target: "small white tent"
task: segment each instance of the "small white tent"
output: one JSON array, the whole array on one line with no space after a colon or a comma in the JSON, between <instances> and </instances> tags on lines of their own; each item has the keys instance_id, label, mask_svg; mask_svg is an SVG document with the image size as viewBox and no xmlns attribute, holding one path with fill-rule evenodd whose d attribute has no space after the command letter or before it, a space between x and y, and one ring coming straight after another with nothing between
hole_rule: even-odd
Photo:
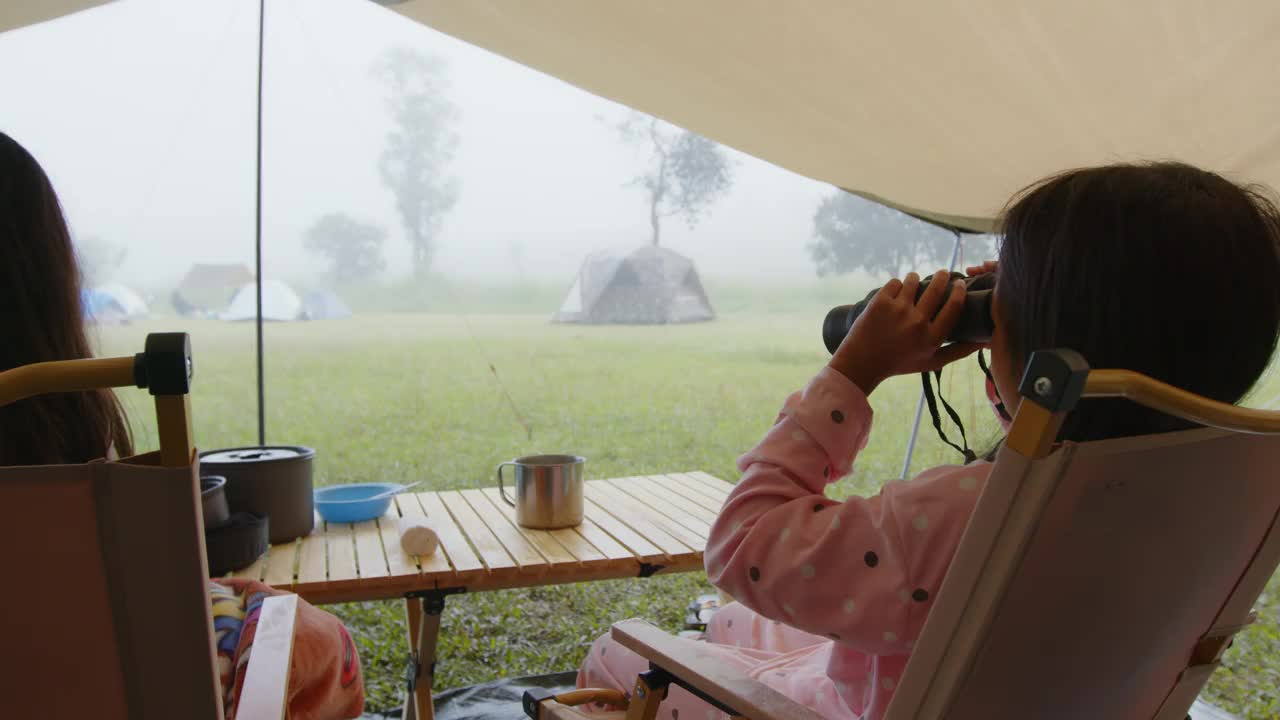
<instances>
[{"instance_id":1,"label":"small white tent","mask_svg":"<svg viewBox=\"0 0 1280 720\"><path fill-rule=\"evenodd\" d=\"M303 300L303 317L308 320L330 320L351 318L352 312L349 307L336 292L326 289L318 289L308 292Z\"/></svg>"},{"instance_id":2,"label":"small white tent","mask_svg":"<svg viewBox=\"0 0 1280 720\"><path fill-rule=\"evenodd\" d=\"M137 292L120 283L107 283L92 289L93 292L110 299L119 306L126 318L132 319L146 316L148 312L147 304Z\"/></svg>"},{"instance_id":3,"label":"small white tent","mask_svg":"<svg viewBox=\"0 0 1280 720\"><path fill-rule=\"evenodd\" d=\"M276 280L264 280L262 284L262 315L264 320L273 321L292 321L300 319L303 307L300 299L296 292L286 283ZM252 283L243 286L237 291L227 309L220 316L221 320L238 321L255 320L257 312L256 285Z\"/></svg>"}]
</instances>

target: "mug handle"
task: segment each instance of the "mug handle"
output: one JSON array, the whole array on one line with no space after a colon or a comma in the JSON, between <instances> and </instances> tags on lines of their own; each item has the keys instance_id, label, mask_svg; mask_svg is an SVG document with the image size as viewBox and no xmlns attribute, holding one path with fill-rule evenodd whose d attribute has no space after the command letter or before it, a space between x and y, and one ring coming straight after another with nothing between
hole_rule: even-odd
<instances>
[{"instance_id":1,"label":"mug handle","mask_svg":"<svg viewBox=\"0 0 1280 720\"><path fill-rule=\"evenodd\" d=\"M502 471L504 467L509 466L517 467L517 463L513 462L503 462L497 466L497 477L499 485L500 495L505 502L513 508L516 507L515 503L507 497L503 483L503 475Z\"/></svg>"}]
</instances>

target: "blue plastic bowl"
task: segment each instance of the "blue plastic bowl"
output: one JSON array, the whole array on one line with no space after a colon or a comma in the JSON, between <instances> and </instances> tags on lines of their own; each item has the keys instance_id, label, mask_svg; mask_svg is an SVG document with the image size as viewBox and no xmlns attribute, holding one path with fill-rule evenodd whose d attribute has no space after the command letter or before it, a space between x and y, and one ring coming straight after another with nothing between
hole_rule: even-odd
<instances>
[{"instance_id":1,"label":"blue plastic bowl","mask_svg":"<svg viewBox=\"0 0 1280 720\"><path fill-rule=\"evenodd\" d=\"M343 523L362 522L380 517L386 513L396 492L403 490L406 486L393 483L358 483L324 487L314 491L315 507L326 522Z\"/></svg>"}]
</instances>

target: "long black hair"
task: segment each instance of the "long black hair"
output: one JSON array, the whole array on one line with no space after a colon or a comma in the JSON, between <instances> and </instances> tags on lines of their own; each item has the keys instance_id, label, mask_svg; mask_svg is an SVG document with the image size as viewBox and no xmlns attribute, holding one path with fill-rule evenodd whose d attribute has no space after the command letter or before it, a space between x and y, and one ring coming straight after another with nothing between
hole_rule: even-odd
<instances>
[{"instance_id":1,"label":"long black hair","mask_svg":"<svg viewBox=\"0 0 1280 720\"><path fill-rule=\"evenodd\" d=\"M1092 367L1133 370L1215 400L1234 403L1242 399L1268 367L1280 334L1280 213L1260 188L1239 186L1218 175L1179 163L1119 164L1073 171L1043 180L1016 197L1003 215L997 299L1011 340L1012 360L1020 369L1033 350L1066 347L1081 352ZM1082 441L1162 432L1188 427L1184 422L1120 399L1082 401L1064 426L1061 439Z\"/></svg>"},{"instance_id":2,"label":"long black hair","mask_svg":"<svg viewBox=\"0 0 1280 720\"><path fill-rule=\"evenodd\" d=\"M92 356L83 321L80 271L59 201L44 171L30 154L10 137L0 132L0 372L35 362L86 358ZM111 390L34 397L0 408L0 465L29 465L84 462L103 457L112 449L124 457L133 451L125 414Z\"/></svg>"}]
</instances>

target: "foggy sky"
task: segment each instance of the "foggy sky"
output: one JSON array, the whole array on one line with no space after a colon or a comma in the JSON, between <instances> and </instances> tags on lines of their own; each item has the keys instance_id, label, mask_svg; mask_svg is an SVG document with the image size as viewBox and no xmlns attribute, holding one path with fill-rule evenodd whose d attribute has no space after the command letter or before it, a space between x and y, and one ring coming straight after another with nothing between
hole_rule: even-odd
<instances>
[{"instance_id":1,"label":"foggy sky","mask_svg":"<svg viewBox=\"0 0 1280 720\"><path fill-rule=\"evenodd\" d=\"M439 56L449 63L450 97L460 110L459 149L452 169L461 182L460 201L444 222L435 269L459 277L498 280L516 277L515 246L528 274L539 280L568 283L585 253L600 249L638 247L649 240L648 211L641 190L624 186L642 167L645 155L619 141L614 126L627 109L419 25L365 0L268 0L264 121L264 276L293 279L316 272L323 264L300 249L303 233L318 217L335 210L386 228L390 272L407 273L408 250L389 192L375 167L389 124L382 88L369 71L387 48L407 47ZM130 248L119 279L144 288L170 287L192 262L253 262L257 0L123 0L52 22L0 34L0 128L26 146L49 171L76 234L97 235ZM734 152L737 164L734 188L692 233L675 217L664 224L664 244L694 258L705 275L715 278L802 280L815 277L807 252L813 212L830 187Z\"/></svg>"}]
</instances>

